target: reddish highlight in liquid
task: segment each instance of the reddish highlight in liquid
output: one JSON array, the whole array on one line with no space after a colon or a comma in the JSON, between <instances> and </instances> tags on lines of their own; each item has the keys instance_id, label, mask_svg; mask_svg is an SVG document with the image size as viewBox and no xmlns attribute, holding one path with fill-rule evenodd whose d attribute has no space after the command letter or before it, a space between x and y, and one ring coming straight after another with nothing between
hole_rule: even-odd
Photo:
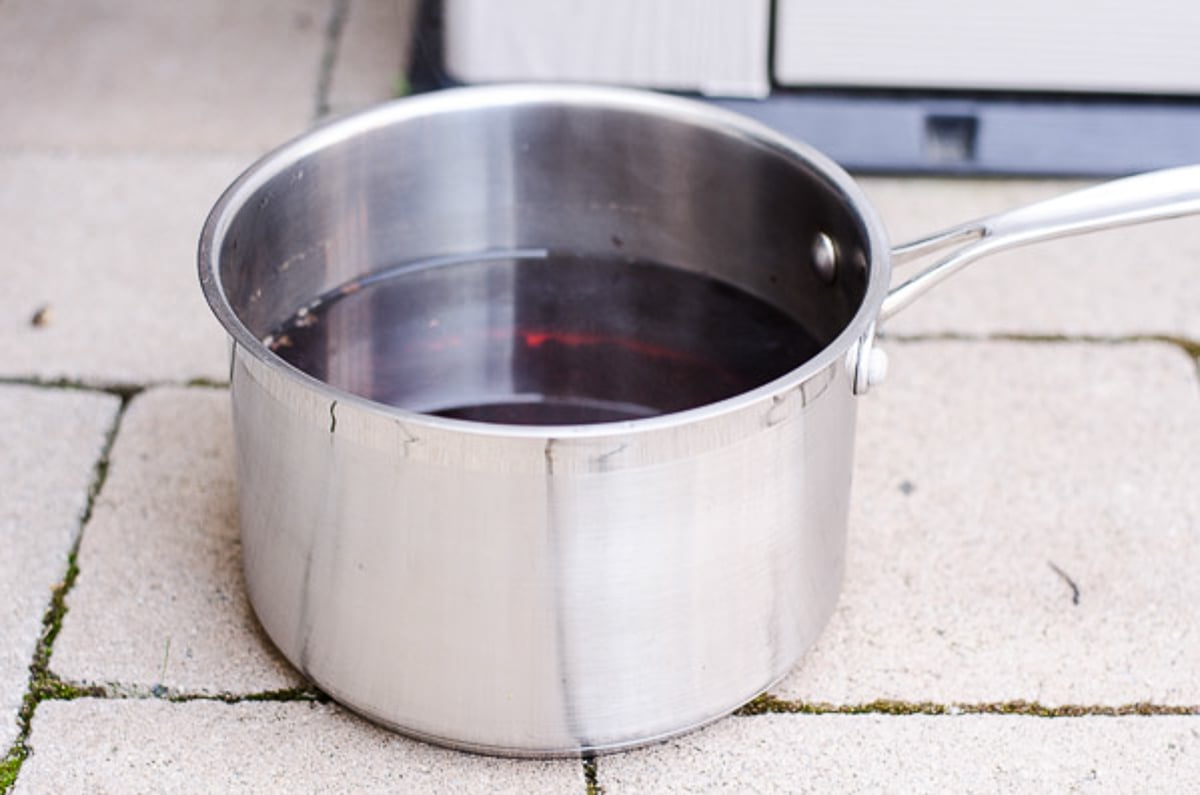
<instances>
[{"instance_id":1,"label":"reddish highlight in liquid","mask_svg":"<svg viewBox=\"0 0 1200 795\"><path fill-rule=\"evenodd\" d=\"M667 347L657 345L633 338L623 338L565 331L543 330L526 330L518 332L525 346L531 349L538 349L548 342L553 342L574 348L589 346L613 345L643 356L681 361L702 361L696 357Z\"/></svg>"}]
</instances>

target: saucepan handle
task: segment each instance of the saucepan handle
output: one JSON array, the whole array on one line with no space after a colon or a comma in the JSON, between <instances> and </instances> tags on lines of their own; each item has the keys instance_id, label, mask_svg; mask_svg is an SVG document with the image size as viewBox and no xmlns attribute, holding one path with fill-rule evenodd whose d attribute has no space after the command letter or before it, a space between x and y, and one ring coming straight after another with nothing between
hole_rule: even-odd
<instances>
[{"instance_id":1,"label":"saucepan handle","mask_svg":"<svg viewBox=\"0 0 1200 795\"><path fill-rule=\"evenodd\" d=\"M1035 242L1115 227L1200 213L1200 164L1156 171L1116 180L961 225L893 249L893 264L898 264L949 248L934 264L890 290L882 305L878 320L885 320L907 306L926 291L974 260L992 253Z\"/></svg>"}]
</instances>

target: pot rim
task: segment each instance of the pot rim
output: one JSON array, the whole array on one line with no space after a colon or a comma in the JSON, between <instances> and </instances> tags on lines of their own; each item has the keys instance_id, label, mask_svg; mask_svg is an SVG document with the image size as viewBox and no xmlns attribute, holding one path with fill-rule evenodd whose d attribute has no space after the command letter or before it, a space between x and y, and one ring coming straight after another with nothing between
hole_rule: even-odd
<instances>
[{"instance_id":1,"label":"pot rim","mask_svg":"<svg viewBox=\"0 0 1200 795\"><path fill-rule=\"evenodd\" d=\"M222 193L207 217L198 243L198 271L204 295L213 313L238 347L281 377L296 381L323 398L386 417L446 430L487 436L529 438L592 438L674 428L730 414L795 388L847 355L860 339L871 336L890 280L890 252L885 229L875 209L852 177L831 159L809 145L786 136L744 115L695 100L634 89L564 84L534 84L469 86L398 99L322 124L261 156ZM541 104L602 107L645 113L734 135L805 164L834 188L866 230L868 285L860 306L838 336L802 365L760 386L725 399L689 409L639 419L572 425L515 425L439 417L381 403L335 387L296 368L274 353L244 325L231 306L220 278L219 260L224 238L234 218L262 186L309 155L360 134L430 115L491 107Z\"/></svg>"}]
</instances>

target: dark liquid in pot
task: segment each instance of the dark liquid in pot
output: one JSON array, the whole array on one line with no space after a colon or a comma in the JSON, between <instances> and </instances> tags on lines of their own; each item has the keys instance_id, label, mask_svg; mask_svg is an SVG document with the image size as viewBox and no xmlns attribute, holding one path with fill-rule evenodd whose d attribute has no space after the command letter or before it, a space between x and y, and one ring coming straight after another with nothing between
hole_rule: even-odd
<instances>
[{"instance_id":1,"label":"dark liquid in pot","mask_svg":"<svg viewBox=\"0 0 1200 795\"><path fill-rule=\"evenodd\" d=\"M514 252L509 254L410 264L352 282L301 309L264 341L286 361L324 382L373 400L428 414L493 423L532 425L597 423L642 418L701 406L756 388L797 367L822 347L792 318L766 302L728 284L678 268L620 258L574 256L542 252Z\"/></svg>"}]
</instances>

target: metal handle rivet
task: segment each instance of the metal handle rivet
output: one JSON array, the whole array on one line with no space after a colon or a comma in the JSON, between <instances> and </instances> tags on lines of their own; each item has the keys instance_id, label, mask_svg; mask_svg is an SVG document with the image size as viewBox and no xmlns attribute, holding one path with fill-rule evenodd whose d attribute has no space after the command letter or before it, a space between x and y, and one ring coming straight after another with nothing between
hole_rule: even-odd
<instances>
[{"instance_id":1,"label":"metal handle rivet","mask_svg":"<svg viewBox=\"0 0 1200 795\"><path fill-rule=\"evenodd\" d=\"M836 274L837 264L837 252L836 245L831 237L823 232L818 232L814 239L811 251L811 258L812 266L820 279L827 284L833 282Z\"/></svg>"}]
</instances>

